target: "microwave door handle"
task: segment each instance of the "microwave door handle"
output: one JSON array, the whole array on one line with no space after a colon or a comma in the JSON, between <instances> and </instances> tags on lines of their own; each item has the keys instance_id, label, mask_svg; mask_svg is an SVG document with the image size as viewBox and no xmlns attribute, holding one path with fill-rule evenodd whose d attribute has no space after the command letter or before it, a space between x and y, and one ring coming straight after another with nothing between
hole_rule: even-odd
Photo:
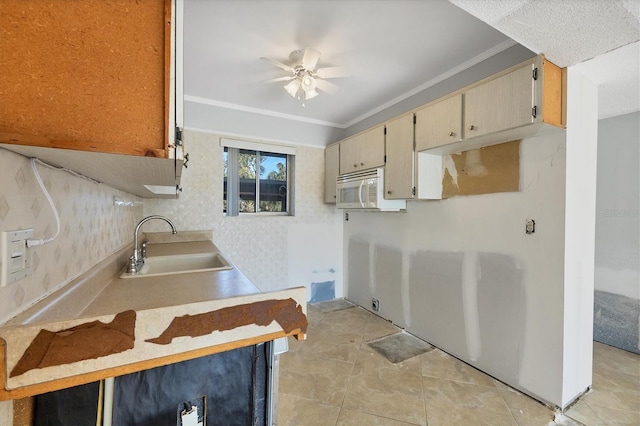
<instances>
[{"instance_id":1,"label":"microwave door handle","mask_svg":"<svg viewBox=\"0 0 640 426\"><path fill-rule=\"evenodd\" d=\"M358 190L359 200L361 207L364 207L364 204L362 194L362 190L365 183L365 182L366 181L362 180L359 186L359 192Z\"/></svg>"}]
</instances>

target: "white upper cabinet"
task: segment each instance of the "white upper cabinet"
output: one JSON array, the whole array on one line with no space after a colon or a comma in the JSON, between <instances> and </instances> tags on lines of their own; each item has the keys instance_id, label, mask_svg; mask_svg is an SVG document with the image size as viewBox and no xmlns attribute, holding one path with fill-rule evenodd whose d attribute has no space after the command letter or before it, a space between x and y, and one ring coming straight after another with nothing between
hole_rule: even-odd
<instances>
[{"instance_id":1,"label":"white upper cabinet","mask_svg":"<svg viewBox=\"0 0 640 426\"><path fill-rule=\"evenodd\" d=\"M414 184L414 114L410 113L390 121L386 125L386 162L384 180L384 195L386 199L409 199L414 198L415 193Z\"/></svg>"},{"instance_id":2,"label":"white upper cabinet","mask_svg":"<svg viewBox=\"0 0 640 426\"><path fill-rule=\"evenodd\" d=\"M384 125L379 125L340 142L340 151L339 155L340 161L340 174L348 173L373 168L385 166L385 152Z\"/></svg>"},{"instance_id":3,"label":"white upper cabinet","mask_svg":"<svg viewBox=\"0 0 640 426\"><path fill-rule=\"evenodd\" d=\"M325 175L324 198L325 203L336 203L336 181L339 174L339 162L340 144L336 143L327 147L325 150Z\"/></svg>"},{"instance_id":4,"label":"white upper cabinet","mask_svg":"<svg viewBox=\"0 0 640 426\"><path fill-rule=\"evenodd\" d=\"M464 92L464 120L465 138L469 139L487 134L510 129L534 123L536 116L534 97L534 73L535 65L530 63L507 74L474 87Z\"/></svg>"},{"instance_id":5,"label":"white upper cabinet","mask_svg":"<svg viewBox=\"0 0 640 426\"><path fill-rule=\"evenodd\" d=\"M462 93L457 95L438 101L416 111L415 139L416 151L419 151L444 145L462 140Z\"/></svg>"}]
</instances>

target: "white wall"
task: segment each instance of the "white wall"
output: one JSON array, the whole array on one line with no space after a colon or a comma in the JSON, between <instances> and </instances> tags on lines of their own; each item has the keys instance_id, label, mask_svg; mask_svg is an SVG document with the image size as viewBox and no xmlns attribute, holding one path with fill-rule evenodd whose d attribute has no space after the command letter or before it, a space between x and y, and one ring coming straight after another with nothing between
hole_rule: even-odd
<instances>
[{"instance_id":1,"label":"white wall","mask_svg":"<svg viewBox=\"0 0 640 426\"><path fill-rule=\"evenodd\" d=\"M563 337L563 389L560 407L566 407L592 384L594 270L596 195L598 105L597 85L570 66L567 77L567 146L566 163L564 224L565 244L564 250Z\"/></svg>"},{"instance_id":2,"label":"white wall","mask_svg":"<svg viewBox=\"0 0 640 426\"><path fill-rule=\"evenodd\" d=\"M565 132L558 130L555 134L524 140L521 145L521 192L458 197L440 201L408 202L407 213L349 213L349 221L344 223L345 243L345 272L348 298L368 308L372 297L380 298L380 314L419 336L496 377L539 398L558 405L562 404L564 227ZM525 235L525 220L529 218L535 219L537 228L535 234Z\"/></svg>"},{"instance_id":3,"label":"white wall","mask_svg":"<svg viewBox=\"0 0 640 426\"><path fill-rule=\"evenodd\" d=\"M230 109L215 105L207 104L205 99L197 102L198 98L187 97L184 104L185 127L230 136L236 136L253 139L270 140L276 142L280 142L309 145L323 147L330 142L343 138L344 130L322 122L296 120L295 117L271 116L245 110Z\"/></svg>"},{"instance_id":4,"label":"white wall","mask_svg":"<svg viewBox=\"0 0 640 426\"><path fill-rule=\"evenodd\" d=\"M564 408L591 385L596 153L597 147L597 91L595 85L574 71L569 83L567 130L550 133L522 141L520 156L520 192L454 198L442 201L408 202L407 212L395 214L352 212L344 227L345 279L347 297L370 309L372 296L380 300L380 314L448 352L541 400ZM523 52L507 52L492 58L466 71L465 82L476 71L481 79L489 69L512 66ZM453 78L429 90L438 94L442 86L454 91L462 80ZM528 217L535 220L537 229L534 235L525 235L525 221ZM390 111L382 111L379 118L384 119Z\"/></svg>"},{"instance_id":5,"label":"white wall","mask_svg":"<svg viewBox=\"0 0 640 426\"><path fill-rule=\"evenodd\" d=\"M640 247L640 111L599 121L598 128L598 152L595 275L595 298L594 339L612 345L640 354Z\"/></svg>"},{"instance_id":6,"label":"white wall","mask_svg":"<svg viewBox=\"0 0 640 426\"><path fill-rule=\"evenodd\" d=\"M185 133L185 147L190 156L189 167L183 171L182 180L183 192L178 200L145 200L144 215L159 214L167 216L176 224L178 230L213 230L214 241L229 259L255 284L264 292L297 286L311 287L311 283L324 282L333 279L335 283L336 297L342 297L342 249L341 240L342 226L339 214L334 207L323 203L324 167L324 149L301 145L297 146L295 161L295 216L275 216L243 215L236 217L225 217L222 210L223 182L223 149L218 142L222 136L188 129ZM146 230L163 230L162 223L150 223Z\"/></svg>"}]
</instances>

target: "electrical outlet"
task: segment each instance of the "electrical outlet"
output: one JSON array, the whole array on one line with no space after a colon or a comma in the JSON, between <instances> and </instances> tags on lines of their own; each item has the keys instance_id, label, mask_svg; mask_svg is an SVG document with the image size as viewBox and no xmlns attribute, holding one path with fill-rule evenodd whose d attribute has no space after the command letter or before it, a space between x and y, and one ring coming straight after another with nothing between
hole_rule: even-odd
<instances>
[{"instance_id":1,"label":"electrical outlet","mask_svg":"<svg viewBox=\"0 0 640 426\"><path fill-rule=\"evenodd\" d=\"M33 236L33 229L27 229L25 230L3 231L0 240L0 287L4 287L9 284L31 275L32 271L32 258L31 253L32 249L28 248L26 242Z\"/></svg>"},{"instance_id":2,"label":"electrical outlet","mask_svg":"<svg viewBox=\"0 0 640 426\"><path fill-rule=\"evenodd\" d=\"M374 298L372 298L372 310L376 312L380 311L379 310L379 300Z\"/></svg>"},{"instance_id":3,"label":"electrical outlet","mask_svg":"<svg viewBox=\"0 0 640 426\"><path fill-rule=\"evenodd\" d=\"M535 221L532 219L527 219L526 222L525 227L525 231L527 235L535 233Z\"/></svg>"}]
</instances>

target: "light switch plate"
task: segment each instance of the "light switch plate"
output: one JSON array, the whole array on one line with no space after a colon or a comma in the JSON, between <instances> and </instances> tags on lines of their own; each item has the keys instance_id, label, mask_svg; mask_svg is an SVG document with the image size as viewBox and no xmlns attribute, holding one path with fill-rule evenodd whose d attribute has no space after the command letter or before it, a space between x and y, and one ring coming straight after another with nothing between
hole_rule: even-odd
<instances>
[{"instance_id":1,"label":"light switch plate","mask_svg":"<svg viewBox=\"0 0 640 426\"><path fill-rule=\"evenodd\" d=\"M4 287L10 284L28 276L32 274L32 249L27 247L26 241L32 237L33 233L33 229L24 229L26 230L3 231L0 237L0 287Z\"/></svg>"}]
</instances>

